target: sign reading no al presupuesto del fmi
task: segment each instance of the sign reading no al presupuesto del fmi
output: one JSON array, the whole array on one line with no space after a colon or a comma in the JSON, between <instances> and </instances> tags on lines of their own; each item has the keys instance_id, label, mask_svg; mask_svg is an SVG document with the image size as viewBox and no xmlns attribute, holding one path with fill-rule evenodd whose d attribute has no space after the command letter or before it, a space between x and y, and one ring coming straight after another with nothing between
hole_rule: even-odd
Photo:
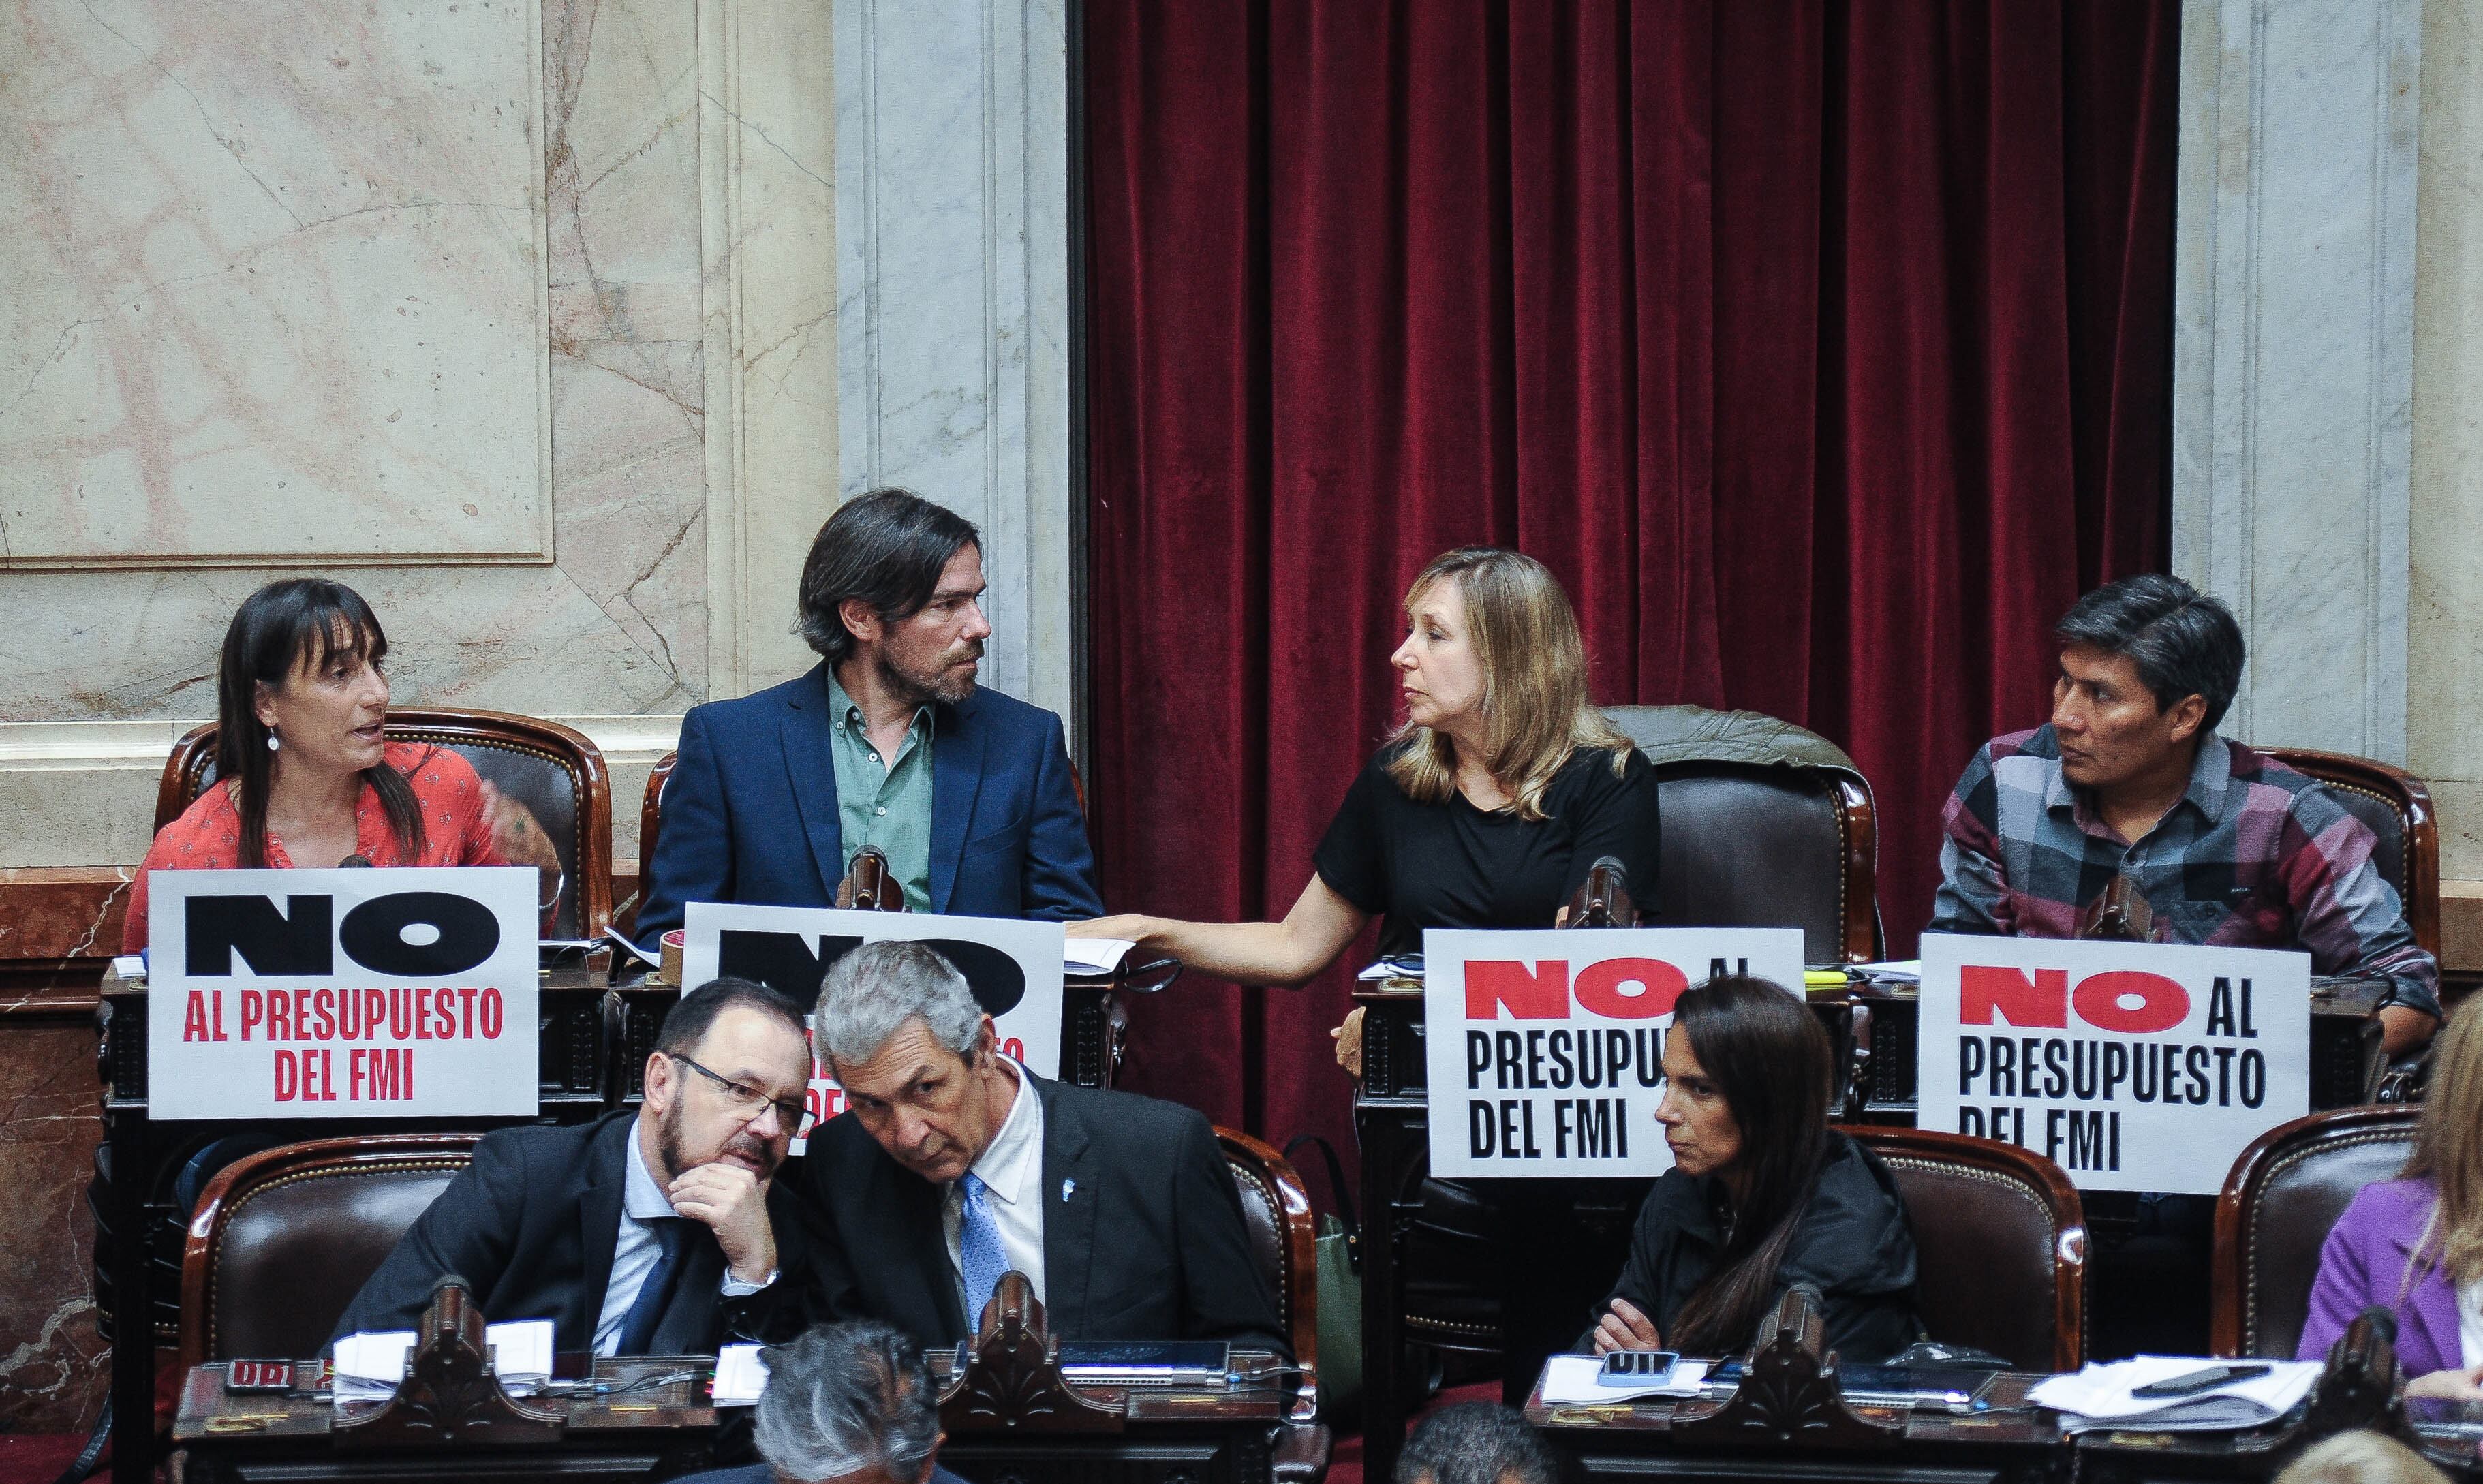
<instances>
[{"instance_id":1,"label":"sign reading no al presupuesto del fmi","mask_svg":"<svg viewBox=\"0 0 2483 1484\"><path fill-rule=\"evenodd\" d=\"M279 869L155 872L151 878L148 922L148 1105L157 1119L529 1116L539 1107L537 872L525 867L410 867L384 869Z\"/></svg>"},{"instance_id":2,"label":"sign reading no al presupuesto del fmi","mask_svg":"<svg viewBox=\"0 0 2483 1484\"><path fill-rule=\"evenodd\" d=\"M2238 1154L2260 1133L2309 1111L2309 959L2300 951L1927 934L1923 940L1917 1093L1919 1126L2012 1142L2055 1160L2082 1189L2216 1194Z\"/></svg>"},{"instance_id":3,"label":"sign reading no al presupuesto del fmi","mask_svg":"<svg viewBox=\"0 0 2483 1484\"><path fill-rule=\"evenodd\" d=\"M1431 930L1425 933L1428 1134L1432 1174L1450 1177L1527 1178L1655 1175L1671 1168L1671 1153L1654 1118L1661 1092L1663 1047L1681 991L1716 975L1746 973L1772 981L1798 998L1802 993L1802 936L1797 928Z\"/></svg>"}]
</instances>

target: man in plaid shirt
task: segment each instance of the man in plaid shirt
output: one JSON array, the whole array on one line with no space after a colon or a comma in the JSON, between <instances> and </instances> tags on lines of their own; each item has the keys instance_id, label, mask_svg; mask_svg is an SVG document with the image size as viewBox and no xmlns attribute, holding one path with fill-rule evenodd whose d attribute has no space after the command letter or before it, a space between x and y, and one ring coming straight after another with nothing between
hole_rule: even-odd
<instances>
[{"instance_id":1,"label":"man in plaid shirt","mask_svg":"<svg viewBox=\"0 0 2483 1484\"><path fill-rule=\"evenodd\" d=\"M2412 938L2398 895L2373 863L2376 837L2320 783L2214 731L2238 688L2244 651L2239 628L2224 605L2173 576L2146 574L2112 584L2081 597L2054 630L2062 650L2050 724L1994 739L1974 755L1944 810L1943 876L1930 931L2068 938L2083 912L2118 875L2130 876L2152 909L2159 935L2173 941L2307 950L2316 974L2382 977L2390 987L2380 1014L2391 1054L2421 1045L2439 1023L2438 965Z\"/></svg>"}]
</instances>

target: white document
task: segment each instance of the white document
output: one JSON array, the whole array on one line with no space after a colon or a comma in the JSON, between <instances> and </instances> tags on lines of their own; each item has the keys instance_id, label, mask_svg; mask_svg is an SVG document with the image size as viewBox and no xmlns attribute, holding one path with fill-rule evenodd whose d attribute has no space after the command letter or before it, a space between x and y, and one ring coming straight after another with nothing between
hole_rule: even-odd
<instances>
[{"instance_id":1,"label":"white document","mask_svg":"<svg viewBox=\"0 0 2483 1484\"><path fill-rule=\"evenodd\" d=\"M1425 938L1428 1142L1431 1173L1446 1178L1654 1177L1672 1167L1670 1151L1653 1114L1661 1097L1663 1046L1681 992L1719 975L1749 974L1774 983L1799 1001L1803 994L1802 934L1795 928L1593 929L1589 930L1426 930Z\"/></svg>"},{"instance_id":2,"label":"white document","mask_svg":"<svg viewBox=\"0 0 2483 1484\"><path fill-rule=\"evenodd\" d=\"M2079 1189L2218 1194L2234 1160L2259 1134L2309 1111L2309 961L2308 953L2233 947L1926 934L1916 1043L1919 1126L2018 1144L2058 1163Z\"/></svg>"},{"instance_id":3,"label":"white document","mask_svg":"<svg viewBox=\"0 0 2483 1484\"><path fill-rule=\"evenodd\" d=\"M2260 1426L2283 1416L2308 1395L2324 1367L2317 1362L2235 1363L2202 1357L2139 1356L2125 1361L2085 1366L2077 1373L2047 1378L2029 1390L2030 1402L2062 1412L2066 1432L2116 1429L2142 1431L2222 1431ZM2264 1364L2268 1374L2230 1383L2187 1397L2143 1398L2130 1394L2138 1388L2174 1379L2212 1366L2230 1364Z\"/></svg>"},{"instance_id":4,"label":"white document","mask_svg":"<svg viewBox=\"0 0 2483 1484\"><path fill-rule=\"evenodd\" d=\"M1092 976L1108 974L1118 967L1129 952L1135 946L1133 941L1125 940L1064 938L1064 970L1071 975Z\"/></svg>"},{"instance_id":5,"label":"white document","mask_svg":"<svg viewBox=\"0 0 2483 1484\"><path fill-rule=\"evenodd\" d=\"M150 879L147 1047L151 1117L157 1119L532 1117L539 1108L538 880L533 868L470 866L158 871Z\"/></svg>"},{"instance_id":6,"label":"white document","mask_svg":"<svg viewBox=\"0 0 2483 1484\"><path fill-rule=\"evenodd\" d=\"M1542 1383L1542 1399L1547 1405L1610 1404L1646 1396L1695 1397L1711 1365L1708 1361L1686 1359L1678 1361L1665 1380L1642 1385L1605 1387L1598 1379L1602 1366L1601 1357L1569 1354L1554 1356L1549 1360Z\"/></svg>"},{"instance_id":7,"label":"white document","mask_svg":"<svg viewBox=\"0 0 2483 1484\"><path fill-rule=\"evenodd\" d=\"M410 1331L360 1333L344 1337L335 1343L334 1389L337 1401L386 1400L394 1396L404 1378L416 1335ZM487 1324L486 1340L501 1389L512 1396L529 1396L549 1381L553 1362L554 1321L547 1318Z\"/></svg>"},{"instance_id":8,"label":"white document","mask_svg":"<svg viewBox=\"0 0 2483 1484\"><path fill-rule=\"evenodd\" d=\"M757 1344L739 1343L725 1346L720 1350L716 1364L712 1396L713 1404L719 1407L755 1405L767 1384L769 1372Z\"/></svg>"}]
</instances>

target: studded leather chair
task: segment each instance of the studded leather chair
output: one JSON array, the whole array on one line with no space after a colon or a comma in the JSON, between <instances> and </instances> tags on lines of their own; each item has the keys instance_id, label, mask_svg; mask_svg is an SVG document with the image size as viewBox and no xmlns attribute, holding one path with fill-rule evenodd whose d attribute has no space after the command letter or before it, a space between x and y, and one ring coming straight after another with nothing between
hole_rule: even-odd
<instances>
[{"instance_id":1,"label":"studded leather chair","mask_svg":"<svg viewBox=\"0 0 2483 1484\"><path fill-rule=\"evenodd\" d=\"M2292 1358L2307 1321L2309 1299L2323 1244L2338 1217L2363 1184L2395 1178L2412 1149L2420 1109L2398 1106L2363 1106L2312 1114L2271 1129L2253 1143L2234 1163L2217 1204L2211 1289L2210 1346L2220 1357Z\"/></svg>"},{"instance_id":2,"label":"studded leather chair","mask_svg":"<svg viewBox=\"0 0 2483 1484\"><path fill-rule=\"evenodd\" d=\"M1317 1304L1316 1220L1301 1177L1278 1150L1243 1132L1219 1126L1215 1132L1240 1191L1249 1247L1278 1302L1280 1321L1303 1373L1302 1401L1296 1415L1306 1420L1317 1409Z\"/></svg>"},{"instance_id":3,"label":"studded leather chair","mask_svg":"<svg viewBox=\"0 0 2483 1484\"><path fill-rule=\"evenodd\" d=\"M2086 1229L2079 1194L2054 1162L2011 1144L1928 1130L1850 1125L1842 1129L1880 1157L1898 1180L1917 1248L1920 1314L1930 1338L1970 1345L2004 1356L2016 1367L2058 1372L2076 1370L2084 1359Z\"/></svg>"},{"instance_id":4,"label":"studded leather chair","mask_svg":"<svg viewBox=\"0 0 2483 1484\"><path fill-rule=\"evenodd\" d=\"M1847 755L1819 735L1759 713L1681 705L1606 707L1608 719L1650 756L1659 780L1662 833L1658 924L1668 926L1802 926L1807 964L1867 963L1881 956L1881 937L1877 912L1875 814L1870 785Z\"/></svg>"},{"instance_id":5,"label":"studded leather chair","mask_svg":"<svg viewBox=\"0 0 2483 1484\"><path fill-rule=\"evenodd\" d=\"M190 1227L181 1270L180 1366L227 1358L298 1359L320 1354L337 1318L423 1210L470 1161L475 1134L371 1134L278 1146L237 1161L217 1174L203 1194Z\"/></svg>"},{"instance_id":6,"label":"studded leather chair","mask_svg":"<svg viewBox=\"0 0 2483 1484\"><path fill-rule=\"evenodd\" d=\"M2355 816L2372 830L2379 842L2373 860L2383 877L2398 891L2416 944L2437 958L2441 951L2440 847L2435 810L2426 785L2413 775L2385 763L2348 755L2303 749L2267 748L2263 754L2323 782Z\"/></svg>"},{"instance_id":7,"label":"studded leather chair","mask_svg":"<svg viewBox=\"0 0 2483 1484\"><path fill-rule=\"evenodd\" d=\"M574 729L550 721L493 711L390 708L385 731L389 741L437 744L465 756L481 778L529 808L552 841L566 879L547 937L598 937L611 920L610 798L606 768L595 744ZM155 829L174 821L216 778L217 723L196 727L175 744L159 785Z\"/></svg>"}]
</instances>

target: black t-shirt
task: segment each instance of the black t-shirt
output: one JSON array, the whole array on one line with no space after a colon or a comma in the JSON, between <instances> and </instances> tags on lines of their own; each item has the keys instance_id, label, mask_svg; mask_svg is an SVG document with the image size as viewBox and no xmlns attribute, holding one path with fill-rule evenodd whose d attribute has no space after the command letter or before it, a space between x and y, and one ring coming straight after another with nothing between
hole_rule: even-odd
<instances>
[{"instance_id":1,"label":"black t-shirt","mask_svg":"<svg viewBox=\"0 0 2483 1484\"><path fill-rule=\"evenodd\" d=\"M1419 953L1425 928L1549 928L1599 858L1611 854L1625 863L1630 896L1642 911L1653 913L1659 871L1658 788L1652 766L1635 750L1617 778L1609 750L1580 747L1565 762L1542 796L1543 821L1523 821L1512 811L1484 812L1456 792L1437 805L1412 802L1384 769L1394 750L1382 750L1357 777L1314 857L1317 873L1338 895L1363 912L1383 916L1381 954Z\"/></svg>"}]
</instances>

